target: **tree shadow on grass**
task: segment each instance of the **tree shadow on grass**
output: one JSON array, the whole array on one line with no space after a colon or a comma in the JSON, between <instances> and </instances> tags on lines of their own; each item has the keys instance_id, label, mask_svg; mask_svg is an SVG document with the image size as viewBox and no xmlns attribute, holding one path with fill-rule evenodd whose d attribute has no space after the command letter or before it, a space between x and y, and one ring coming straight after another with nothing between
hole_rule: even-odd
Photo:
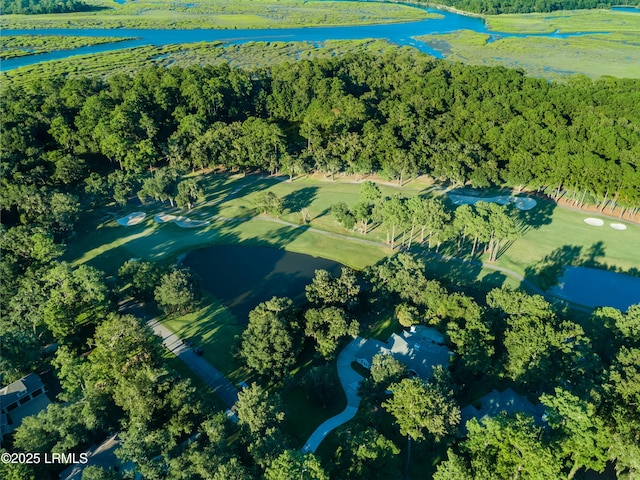
<instances>
[{"instance_id":1,"label":"tree shadow on grass","mask_svg":"<svg viewBox=\"0 0 640 480\"><path fill-rule=\"evenodd\" d=\"M536 206L529 210L518 210L518 217L523 225L522 233L523 235L530 229L538 229L542 226L550 224L552 221L552 216L554 211L557 207L556 203L550 200L538 197L534 198L537 203Z\"/></svg>"},{"instance_id":2,"label":"tree shadow on grass","mask_svg":"<svg viewBox=\"0 0 640 480\"><path fill-rule=\"evenodd\" d=\"M304 208L308 208L315 199L317 195L318 187L306 187L299 190L296 190L285 196L283 200L283 207L290 212L298 212Z\"/></svg>"},{"instance_id":3,"label":"tree shadow on grass","mask_svg":"<svg viewBox=\"0 0 640 480\"><path fill-rule=\"evenodd\" d=\"M583 247L579 246L574 246L566 245L553 251L536 264L525 268L524 277L526 281L538 286L545 291L557 284L567 266L574 266L582 264L583 252Z\"/></svg>"}]
</instances>

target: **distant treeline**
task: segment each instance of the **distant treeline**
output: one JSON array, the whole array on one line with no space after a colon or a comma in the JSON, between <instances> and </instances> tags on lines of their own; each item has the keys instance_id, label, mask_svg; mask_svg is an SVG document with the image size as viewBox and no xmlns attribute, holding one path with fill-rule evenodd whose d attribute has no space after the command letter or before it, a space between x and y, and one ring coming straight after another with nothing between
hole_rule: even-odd
<instances>
[{"instance_id":1,"label":"distant treeline","mask_svg":"<svg viewBox=\"0 0 640 480\"><path fill-rule=\"evenodd\" d=\"M477 13L490 14L548 12L560 10L597 9L608 9L612 6L619 5L623 3L627 5L639 5L639 0L612 1L602 0L438 0L437 3L456 8L460 10ZM433 3L427 0L425 3ZM425 0L416 0L420 2Z\"/></svg>"},{"instance_id":2,"label":"distant treeline","mask_svg":"<svg viewBox=\"0 0 640 480\"><path fill-rule=\"evenodd\" d=\"M640 205L640 80L607 78L596 81L576 76L565 85L525 77L522 72L498 67L463 66L408 53L373 56L365 54L284 64L252 72L223 66L144 69L132 76L121 74L104 80L87 78L42 79L20 88L5 88L1 96L3 174L1 196L4 223L21 217L37 223L48 216L39 208L54 190L124 202L139 189L147 171L167 166L180 172L210 168L233 170L278 172L293 176L314 170L330 178L344 173L358 175L375 173L400 183L422 173L455 186L528 188L573 201L577 205L596 205L601 209L617 206L635 216Z\"/></svg>"},{"instance_id":3,"label":"distant treeline","mask_svg":"<svg viewBox=\"0 0 640 480\"><path fill-rule=\"evenodd\" d=\"M0 0L0 14L35 14L58 13L66 13L80 11L86 11L92 8L79 0Z\"/></svg>"}]
</instances>

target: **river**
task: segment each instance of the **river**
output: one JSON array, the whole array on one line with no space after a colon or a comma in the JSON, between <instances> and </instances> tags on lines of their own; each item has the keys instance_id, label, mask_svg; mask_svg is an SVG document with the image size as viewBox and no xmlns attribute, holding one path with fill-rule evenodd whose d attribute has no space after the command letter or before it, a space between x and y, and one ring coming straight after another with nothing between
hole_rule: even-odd
<instances>
[{"instance_id":1,"label":"river","mask_svg":"<svg viewBox=\"0 0 640 480\"><path fill-rule=\"evenodd\" d=\"M176 30L121 29L48 29L26 30L4 30L4 35L62 35L126 37L135 39L116 43L106 44L9 59L2 62L2 70L5 71L42 62L67 58L76 55L92 54L148 45L158 46L183 43L220 41L232 44L239 44L249 42L291 42L298 41L320 43L330 40L385 39L395 44L412 47L438 58L445 57L442 53L413 38L423 35L449 33L460 30L468 30L491 35L493 39L501 37L547 37L564 38L585 35L580 33L562 34L557 32L542 34L516 34L493 31L488 29L483 19L431 8L417 6L442 17L407 23L356 26L292 28L288 29L243 29L224 30L202 29ZM593 32L592 34L608 32Z\"/></svg>"}]
</instances>

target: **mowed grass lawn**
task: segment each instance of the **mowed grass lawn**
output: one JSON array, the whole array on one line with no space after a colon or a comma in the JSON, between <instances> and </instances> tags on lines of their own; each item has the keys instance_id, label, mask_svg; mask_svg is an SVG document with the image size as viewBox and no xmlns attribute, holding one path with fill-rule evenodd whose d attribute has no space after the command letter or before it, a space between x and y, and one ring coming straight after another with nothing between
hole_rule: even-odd
<instances>
[{"instance_id":1,"label":"mowed grass lawn","mask_svg":"<svg viewBox=\"0 0 640 480\"><path fill-rule=\"evenodd\" d=\"M155 261L174 262L177 256L193 249L210 245L238 244L268 246L330 259L359 270L374 264L394 253L384 245L386 230L379 226L366 235L344 229L330 214L330 207L339 201L353 207L359 200L360 184L301 177L291 182L254 175L234 176L209 174L199 177L206 192L205 202L188 212L170 208L169 204L155 203L128 207L105 219L106 210L89 215L79 227L77 236L69 244L65 259L77 263L88 263L113 275L120 265L132 257ZM553 206L550 202L545 208L552 211L546 225L529 229L523 237L514 242L498 260L496 266L510 269L522 275L527 267L533 267L554 251L564 247L579 247L585 255L595 245L598 249L597 263L605 267L625 271L640 265L640 249L632 247L640 244L640 227L630 223L625 231L614 230L609 225L616 222L616 218L604 217L604 227L594 227L583 223L586 217L599 215ZM253 201L259 191L269 189L284 200L286 211L278 219L263 215L256 215ZM432 258L427 261L435 273L445 275L449 269L467 278L460 279L472 284L484 276L495 282L495 272L489 269L471 269L469 273L450 262L441 262ZM194 229L183 229L172 223L156 224L152 215L162 212L212 221L208 227ZM389 185L380 185L385 196L400 193L405 196L433 193L428 183L413 183L402 188ZM138 225L125 227L118 225L115 218L135 211L145 211L148 217ZM308 209L310 224L304 225L302 221L301 209ZM352 241L341 236L349 236L379 243L374 244ZM309 228L334 233L340 236L322 234ZM296 226L279 223L280 219Z\"/></svg>"},{"instance_id":2,"label":"mowed grass lawn","mask_svg":"<svg viewBox=\"0 0 640 480\"><path fill-rule=\"evenodd\" d=\"M519 273L524 273L526 266L533 266L542 261L544 257L559 249L569 247L578 247L584 256L589 256L589 252L594 249L599 253L594 257L595 262L606 268L614 268L624 271L640 267L640 226L623 222L627 226L627 230L617 231L610 227L610 223L621 223L614 217L607 217L571 209L558 207L553 210L550 223L539 228L530 230L513 244L499 260L497 264L513 270ZM598 227L587 225L583 220L590 217L601 218L604 222L604 226Z\"/></svg>"}]
</instances>

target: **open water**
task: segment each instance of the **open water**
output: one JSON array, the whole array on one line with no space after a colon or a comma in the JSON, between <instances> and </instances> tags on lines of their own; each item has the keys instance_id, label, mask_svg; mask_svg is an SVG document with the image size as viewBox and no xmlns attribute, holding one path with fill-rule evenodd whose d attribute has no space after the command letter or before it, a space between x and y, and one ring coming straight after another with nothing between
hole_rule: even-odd
<instances>
[{"instance_id":1,"label":"open water","mask_svg":"<svg viewBox=\"0 0 640 480\"><path fill-rule=\"evenodd\" d=\"M424 35L448 33L460 30L469 30L480 33L490 34L494 40L500 37L521 37L536 36L562 38L585 35L581 33L564 34L559 32L540 34L516 34L493 31L488 29L483 19L442 10L424 7L429 12L438 14L442 17L415 22L361 26L319 27L280 29L229 29L225 30L205 29L167 30L132 29L49 29L27 30L5 30L4 35L55 35L133 37L133 40L60 51L5 60L0 66L3 71L47 61L62 59L77 55L93 54L127 48L152 45L157 46L186 43L220 41L232 44L240 44L250 42L288 42L299 41L319 43L330 40L384 39L399 45L410 46L438 58L445 57L442 53L413 38ZM590 35L608 32L589 32Z\"/></svg>"}]
</instances>

